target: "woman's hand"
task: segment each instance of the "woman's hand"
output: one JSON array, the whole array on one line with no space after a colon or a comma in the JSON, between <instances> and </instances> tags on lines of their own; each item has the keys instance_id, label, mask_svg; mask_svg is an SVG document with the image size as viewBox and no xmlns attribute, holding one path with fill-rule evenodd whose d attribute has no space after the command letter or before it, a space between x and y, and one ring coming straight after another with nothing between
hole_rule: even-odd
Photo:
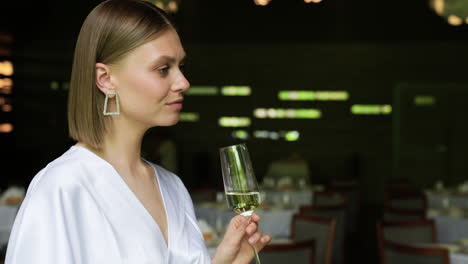
<instances>
[{"instance_id":1,"label":"woman's hand","mask_svg":"<svg viewBox=\"0 0 468 264\"><path fill-rule=\"evenodd\" d=\"M218 247L212 262L214 264L246 264L250 263L254 256L254 252L251 245L255 247L258 252L267 244L271 241L271 237L268 235L262 235L262 231L257 228L260 218L257 214L253 213L251 217L251 220L250 224L248 218L241 215L238 215L232 218L222 241Z\"/></svg>"}]
</instances>

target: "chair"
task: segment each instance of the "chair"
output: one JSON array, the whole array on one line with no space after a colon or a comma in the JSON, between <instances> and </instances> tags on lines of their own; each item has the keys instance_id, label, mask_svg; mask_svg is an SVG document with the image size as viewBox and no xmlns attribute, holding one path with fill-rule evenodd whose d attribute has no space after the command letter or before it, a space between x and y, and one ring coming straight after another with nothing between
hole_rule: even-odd
<instances>
[{"instance_id":1,"label":"chair","mask_svg":"<svg viewBox=\"0 0 468 264\"><path fill-rule=\"evenodd\" d=\"M336 222L335 227L335 234L334 238L332 259L334 264L342 264L345 258L346 253L345 246L346 224L346 212L347 208L345 205L331 206L325 206L309 205L307 206L301 206L299 214L304 216L323 217L328 218L335 219Z\"/></svg>"},{"instance_id":2,"label":"chair","mask_svg":"<svg viewBox=\"0 0 468 264\"><path fill-rule=\"evenodd\" d=\"M425 195L419 192L413 193L390 192L387 192L384 203L385 207L390 207L398 209L405 209L422 210L426 210L427 206L427 200Z\"/></svg>"},{"instance_id":3,"label":"chair","mask_svg":"<svg viewBox=\"0 0 468 264\"><path fill-rule=\"evenodd\" d=\"M418 221L392 222L377 222L377 237L381 259L383 262L384 250L384 241L389 241L397 243L410 244L429 244L437 242L437 238L435 224L433 220L422 220Z\"/></svg>"},{"instance_id":4,"label":"chair","mask_svg":"<svg viewBox=\"0 0 468 264\"><path fill-rule=\"evenodd\" d=\"M418 220L422 220L426 219L426 212L427 211L418 209L414 210L410 209L401 209L390 207L386 207L384 208L383 219L385 221L407 221Z\"/></svg>"},{"instance_id":5,"label":"chair","mask_svg":"<svg viewBox=\"0 0 468 264\"><path fill-rule=\"evenodd\" d=\"M449 251L445 248L414 246L387 241L383 241L384 252L384 256L382 264L449 264Z\"/></svg>"},{"instance_id":6,"label":"chair","mask_svg":"<svg viewBox=\"0 0 468 264\"><path fill-rule=\"evenodd\" d=\"M305 216L297 214L293 216L291 227L291 239L295 241L301 241L311 239L315 239L315 264L331 264L333 251L333 242L335 230L336 220L334 219L321 217L311 216Z\"/></svg>"},{"instance_id":7,"label":"chair","mask_svg":"<svg viewBox=\"0 0 468 264\"><path fill-rule=\"evenodd\" d=\"M273 264L282 264L286 263L297 264L314 264L315 256L315 240L307 240L305 241L296 242L281 244L274 244L268 245L260 252L259 256L262 263ZM255 261L250 262L255 264Z\"/></svg>"}]
</instances>

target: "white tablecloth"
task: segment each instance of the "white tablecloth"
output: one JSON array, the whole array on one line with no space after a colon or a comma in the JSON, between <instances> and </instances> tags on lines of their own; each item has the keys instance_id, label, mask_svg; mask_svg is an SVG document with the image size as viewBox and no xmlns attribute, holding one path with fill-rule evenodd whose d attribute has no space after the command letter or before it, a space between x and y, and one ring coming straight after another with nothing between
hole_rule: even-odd
<instances>
[{"instance_id":1,"label":"white tablecloth","mask_svg":"<svg viewBox=\"0 0 468 264\"><path fill-rule=\"evenodd\" d=\"M467 195L463 195L446 193L442 193L428 192L430 193L426 193L428 204L428 208L434 208L455 207L468 208L468 197Z\"/></svg>"},{"instance_id":2,"label":"white tablecloth","mask_svg":"<svg viewBox=\"0 0 468 264\"><path fill-rule=\"evenodd\" d=\"M281 204L288 203L291 205L297 206L311 204L313 197L313 190L306 190L284 191L268 190L264 191L265 195L265 200L270 204Z\"/></svg>"},{"instance_id":3,"label":"white tablecloth","mask_svg":"<svg viewBox=\"0 0 468 264\"><path fill-rule=\"evenodd\" d=\"M0 206L0 246L4 245L8 243L9 236L15 219L18 208L17 206Z\"/></svg>"},{"instance_id":4,"label":"white tablecloth","mask_svg":"<svg viewBox=\"0 0 468 264\"><path fill-rule=\"evenodd\" d=\"M290 236L292 216L299 211L296 209L278 209L260 210L256 210L256 212L261 218L260 227L265 234L268 234L274 237L283 238L287 238ZM216 228L221 224L224 228L228 224L231 218L236 215L234 212L230 211L225 207L208 207L199 205L195 205L195 212L198 219L203 219L214 228Z\"/></svg>"},{"instance_id":5,"label":"white tablecloth","mask_svg":"<svg viewBox=\"0 0 468 264\"><path fill-rule=\"evenodd\" d=\"M453 243L462 239L468 239L468 218L461 218L445 216L433 216L429 217L435 220L436 225L438 242L441 243Z\"/></svg>"},{"instance_id":6,"label":"white tablecloth","mask_svg":"<svg viewBox=\"0 0 468 264\"><path fill-rule=\"evenodd\" d=\"M450 253L450 264L467 264L468 262L468 254L460 253Z\"/></svg>"}]
</instances>

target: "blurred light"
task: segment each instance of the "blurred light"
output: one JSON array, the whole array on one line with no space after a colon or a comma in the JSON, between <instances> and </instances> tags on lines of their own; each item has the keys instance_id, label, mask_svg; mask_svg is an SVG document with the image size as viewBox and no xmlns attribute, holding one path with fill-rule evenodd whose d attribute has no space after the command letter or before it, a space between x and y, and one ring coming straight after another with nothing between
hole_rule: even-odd
<instances>
[{"instance_id":1,"label":"blurred light","mask_svg":"<svg viewBox=\"0 0 468 264\"><path fill-rule=\"evenodd\" d=\"M165 8L165 6L163 2L157 1L156 0L155 4L158 8L163 9Z\"/></svg>"},{"instance_id":2,"label":"blurred light","mask_svg":"<svg viewBox=\"0 0 468 264\"><path fill-rule=\"evenodd\" d=\"M0 133L9 133L13 131L13 125L10 123L2 123L4 124L0 124Z\"/></svg>"},{"instance_id":3,"label":"blurred light","mask_svg":"<svg viewBox=\"0 0 468 264\"><path fill-rule=\"evenodd\" d=\"M318 3L322 2L322 0L304 0L305 3Z\"/></svg>"},{"instance_id":4,"label":"blurred light","mask_svg":"<svg viewBox=\"0 0 468 264\"><path fill-rule=\"evenodd\" d=\"M0 63L0 75L10 76L13 75L14 71L13 69L13 65L11 61L3 61L1 62Z\"/></svg>"},{"instance_id":5,"label":"blurred light","mask_svg":"<svg viewBox=\"0 0 468 264\"><path fill-rule=\"evenodd\" d=\"M52 81L50 84L50 89L54 91L55 91L59 89L59 82L56 81Z\"/></svg>"},{"instance_id":6,"label":"blurred light","mask_svg":"<svg viewBox=\"0 0 468 264\"><path fill-rule=\"evenodd\" d=\"M12 90L13 82L10 78L0 78L0 93L5 94L11 94Z\"/></svg>"},{"instance_id":7,"label":"blurred light","mask_svg":"<svg viewBox=\"0 0 468 264\"><path fill-rule=\"evenodd\" d=\"M392 110L392 106L390 105L365 105L355 104L357 105L352 105L351 110L352 114L359 115L386 115L391 114Z\"/></svg>"},{"instance_id":8,"label":"blurred light","mask_svg":"<svg viewBox=\"0 0 468 264\"><path fill-rule=\"evenodd\" d=\"M218 122L221 127L247 127L251 125L251 121L249 117L221 117Z\"/></svg>"},{"instance_id":9,"label":"blurred light","mask_svg":"<svg viewBox=\"0 0 468 264\"><path fill-rule=\"evenodd\" d=\"M236 130L232 132L232 136L233 138L245 140L249 138L249 133L245 130Z\"/></svg>"},{"instance_id":10,"label":"blurred light","mask_svg":"<svg viewBox=\"0 0 468 264\"><path fill-rule=\"evenodd\" d=\"M297 131L288 131L285 133L285 137L286 141L298 141L300 136L300 133Z\"/></svg>"},{"instance_id":11,"label":"blurred light","mask_svg":"<svg viewBox=\"0 0 468 264\"><path fill-rule=\"evenodd\" d=\"M167 8L170 12L174 13L178 11L178 5L176 1L172 1L168 3Z\"/></svg>"},{"instance_id":12,"label":"blurred light","mask_svg":"<svg viewBox=\"0 0 468 264\"><path fill-rule=\"evenodd\" d=\"M254 110L254 115L256 118L285 119L317 119L321 118L321 111L317 109L276 109L272 108L268 109L262 108L258 108Z\"/></svg>"},{"instance_id":13,"label":"blurred light","mask_svg":"<svg viewBox=\"0 0 468 264\"><path fill-rule=\"evenodd\" d=\"M463 24L463 20L459 17L455 15L452 15L448 16L447 20L450 25L455 26L459 26Z\"/></svg>"},{"instance_id":14,"label":"blurred light","mask_svg":"<svg viewBox=\"0 0 468 264\"><path fill-rule=\"evenodd\" d=\"M414 97L414 104L418 106L426 106L433 105L436 103L436 99L434 96L420 95Z\"/></svg>"},{"instance_id":15,"label":"blurred light","mask_svg":"<svg viewBox=\"0 0 468 264\"><path fill-rule=\"evenodd\" d=\"M8 78L0 78L0 88L7 86L12 86L13 84L12 79Z\"/></svg>"},{"instance_id":16,"label":"blurred light","mask_svg":"<svg viewBox=\"0 0 468 264\"><path fill-rule=\"evenodd\" d=\"M261 130L256 130L258 131L254 131L254 137L257 138L269 138L269 131Z\"/></svg>"},{"instance_id":17,"label":"blurred light","mask_svg":"<svg viewBox=\"0 0 468 264\"><path fill-rule=\"evenodd\" d=\"M183 122L198 122L200 118L199 113L193 112L180 112L179 116L179 120Z\"/></svg>"},{"instance_id":18,"label":"blurred light","mask_svg":"<svg viewBox=\"0 0 468 264\"><path fill-rule=\"evenodd\" d=\"M269 4L271 0L254 0L254 2L256 5L265 6Z\"/></svg>"},{"instance_id":19,"label":"blurred light","mask_svg":"<svg viewBox=\"0 0 468 264\"><path fill-rule=\"evenodd\" d=\"M282 138L286 141L290 142L294 141L298 141L300 137L300 133L299 132L294 130L292 131L277 131L259 130L255 130L253 134L255 138L262 139L278 140Z\"/></svg>"},{"instance_id":20,"label":"blurred light","mask_svg":"<svg viewBox=\"0 0 468 264\"><path fill-rule=\"evenodd\" d=\"M179 7L179 5L178 0L148 0L152 3L158 7L166 11L167 12L174 13L178 11Z\"/></svg>"},{"instance_id":21,"label":"blurred light","mask_svg":"<svg viewBox=\"0 0 468 264\"><path fill-rule=\"evenodd\" d=\"M265 118L267 117L267 113L266 109L255 109L254 112L254 116L258 118Z\"/></svg>"},{"instance_id":22,"label":"blurred light","mask_svg":"<svg viewBox=\"0 0 468 264\"><path fill-rule=\"evenodd\" d=\"M12 110L12 105L8 104L4 104L2 107L2 111L5 112L11 112Z\"/></svg>"},{"instance_id":23,"label":"blurred light","mask_svg":"<svg viewBox=\"0 0 468 264\"><path fill-rule=\"evenodd\" d=\"M278 92L278 99L286 101L345 101L349 99L349 93L346 91L299 91L301 90L293 91L284 90Z\"/></svg>"},{"instance_id":24,"label":"blurred light","mask_svg":"<svg viewBox=\"0 0 468 264\"><path fill-rule=\"evenodd\" d=\"M445 5L444 0L431 0L432 7L436 13L440 16L443 16L445 7L444 7Z\"/></svg>"},{"instance_id":25,"label":"blurred light","mask_svg":"<svg viewBox=\"0 0 468 264\"><path fill-rule=\"evenodd\" d=\"M251 93L251 88L248 86L223 86L221 89L221 91L222 95L227 96L249 96Z\"/></svg>"},{"instance_id":26,"label":"blurred light","mask_svg":"<svg viewBox=\"0 0 468 264\"><path fill-rule=\"evenodd\" d=\"M218 88L215 86L193 86L183 93L185 94L183 95L200 96L209 96L218 95Z\"/></svg>"}]
</instances>

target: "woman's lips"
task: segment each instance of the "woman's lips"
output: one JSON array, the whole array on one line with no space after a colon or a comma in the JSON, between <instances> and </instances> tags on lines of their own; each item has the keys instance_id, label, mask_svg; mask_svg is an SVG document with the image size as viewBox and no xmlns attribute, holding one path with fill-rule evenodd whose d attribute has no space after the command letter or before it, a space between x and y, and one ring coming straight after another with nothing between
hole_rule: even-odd
<instances>
[{"instance_id":1,"label":"woman's lips","mask_svg":"<svg viewBox=\"0 0 468 264\"><path fill-rule=\"evenodd\" d=\"M183 100L181 99L179 100L177 100L167 104L169 106L178 110L182 109L183 105Z\"/></svg>"}]
</instances>

